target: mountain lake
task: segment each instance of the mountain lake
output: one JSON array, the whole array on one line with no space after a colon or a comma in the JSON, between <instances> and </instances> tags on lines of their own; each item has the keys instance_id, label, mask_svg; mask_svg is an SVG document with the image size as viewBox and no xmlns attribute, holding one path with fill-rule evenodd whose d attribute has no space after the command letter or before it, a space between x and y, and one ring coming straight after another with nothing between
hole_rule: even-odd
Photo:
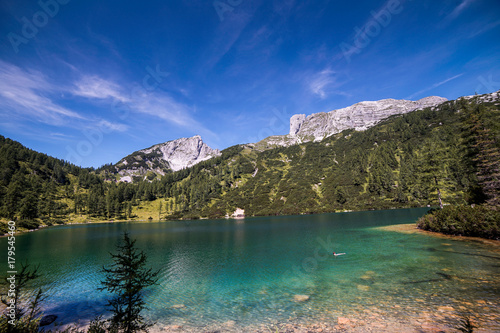
<instances>
[{"instance_id":1,"label":"mountain lake","mask_svg":"<svg viewBox=\"0 0 500 333\"><path fill-rule=\"evenodd\" d=\"M144 297L149 310L144 312L146 319L157 322L153 331L205 332L209 331L234 332L280 332L305 327L329 330L345 328L349 331L404 331L413 332L438 330L453 331L465 314L471 316L481 332L500 331L500 249L494 241L488 243L465 239L437 236L421 232L398 232L385 227L413 223L426 212L428 208L292 216L256 217L246 219L102 223L56 226L16 236L16 264L26 260L39 266L40 282L48 296L43 305L44 313L57 315L56 325L85 325L98 314L106 313L105 306L109 294L97 290L104 277L102 267L111 265L110 252L116 253L116 245L127 230L138 247L147 254L149 267L160 270L158 284L148 289ZM6 250L8 241L6 237L0 239L0 247ZM3 272L7 271L6 262L2 260ZM346 254L334 257L333 252Z\"/></svg>"}]
</instances>

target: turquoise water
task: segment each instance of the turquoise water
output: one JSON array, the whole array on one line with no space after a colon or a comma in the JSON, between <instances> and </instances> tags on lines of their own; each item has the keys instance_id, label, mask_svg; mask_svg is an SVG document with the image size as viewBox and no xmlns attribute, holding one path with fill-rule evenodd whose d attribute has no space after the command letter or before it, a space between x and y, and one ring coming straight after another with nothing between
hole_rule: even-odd
<instances>
[{"instance_id":1,"label":"turquoise water","mask_svg":"<svg viewBox=\"0 0 500 333\"><path fill-rule=\"evenodd\" d=\"M476 313L486 318L498 318L500 269L500 255L491 248L476 242L445 239L419 234L407 234L381 230L376 227L413 222L426 212L425 208L399 210L296 216L249 218L242 220L213 220L137 223L114 223L61 226L17 236L17 262L28 258L31 263L40 264L41 279L49 296L45 304L45 313L58 314L61 323L77 322L84 323L103 311L107 293L97 291L103 278L101 267L110 263L109 252L113 252L124 231L128 231L147 255L150 266L161 270L159 284L148 291L146 298L149 309L146 316L162 325L176 324L194 328L222 325L230 320L243 327L258 323L311 322L345 316L359 316L375 311L382 315L405 318L418 316L425 312L431 313L441 306L450 306L459 311ZM311 298L305 302L295 302L294 295L307 295ZM330 255L333 251L347 253L337 257ZM0 248L7 248L4 237L0 242Z\"/></svg>"}]
</instances>

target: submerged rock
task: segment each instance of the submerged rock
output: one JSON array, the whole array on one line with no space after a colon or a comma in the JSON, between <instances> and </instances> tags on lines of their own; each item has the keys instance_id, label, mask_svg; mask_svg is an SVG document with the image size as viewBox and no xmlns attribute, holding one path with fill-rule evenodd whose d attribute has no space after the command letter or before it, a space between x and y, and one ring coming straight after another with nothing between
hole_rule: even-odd
<instances>
[{"instance_id":1,"label":"submerged rock","mask_svg":"<svg viewBox=\"0 0 500 333\"><path fill-rule=\"evenodd\" d=\"M299 302L304 302L309 300L310 298L310 296L306 295L294 295L294 301Z\"/></svg>"},{"instance_id":2,"label":"submerged rock","mask_svg":"<svg viewBox=\"0 0 500 333\"><path fill-rule=\"evenodd\" d=\"M41 318L39 325L40 327L49 325L53 323L57 318L59 316L55 315L47 315Z\"/></svg>"},{"instance_id":3,"label":"submerged rock","mask_svg":"<svg viewBox=\"0 0 500 333\"><path fill-rule=\"evenodd\" d=\"M348 318L342 317L338 317L337 321L339 325L346 325L350 323L350 320Z\"/></svg>"}]
</instances>

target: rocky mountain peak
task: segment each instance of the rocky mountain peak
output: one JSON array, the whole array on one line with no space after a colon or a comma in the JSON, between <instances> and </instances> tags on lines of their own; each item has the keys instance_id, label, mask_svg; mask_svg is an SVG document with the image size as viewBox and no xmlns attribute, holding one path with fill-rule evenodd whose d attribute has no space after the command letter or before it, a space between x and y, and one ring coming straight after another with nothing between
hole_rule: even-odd
<instances>
[{"instance_id":1,"label":"rocky mountain peak","mask_svg":"<svg viewBox=\"0 0 500 333\"><path fill-rule=\"evenodd\" d=\"M436 106L447 101L445 97L431 96L415 101L406 100L386 99L375 101L362 101L348 107L337 109L327 112L314 113L308 116L304 114L299 114L293 115L290 119L290 131L288 135L281 135L271 136L253 145L259 149L267 149L279 146L288 146L310 141L320 141L327 137L341 132L348 129L354 129L360 131L365 130L375 125L379 122L393 115L402 114L417 110Z\"/></svg>"},{"instance_id":2,"label":"rocky mountain peak","mask_svg":"<svg viewBox=\"0 0 500 333\"><path fill-rule=\"evenodd\" d=\"M298 132L299 131L301 126L305 120L306 119L306 115L304 114L295 114L297 115L293 115L290 119L290 134L291 136L295 136Z\"/></svg>"},{"instance_id":3,"label":"rocky mountain peak","mask_svg":"<svg viewBox=\"0 0 500 333\"><path fill-rule=\"evenodd\" d=\"M306 117L302 114L292 116L290 120L290 136L299 137L302 142L311 140L318 141L326 137L340 132L347 129L364 130L374 125L380 121L390 116L397 114L404 114L415 110L438 105L448 100L446 98L431 96L416 101L387 99L376 101L366 101L360 102L348 107L334 110L327 112L323 112L312 114Z\"/></svg>"},{"instance_id":4,"label":"rocky mountain peak","mask_svg":"<svg viewBox=\"0 0 500 333\"><path fill-rule=\"evenodd\" d=\"M139 151L148 154L158 152L156 153L161 153L161 158L166 161L167 161L171 170L176 171L192 166L200 162L219 155L222 153L217 149L213 149L203 142L201 136L197 135L189 138L182 138L164 143L156 145L150 148Z\"/></svg>"},{"instance_id":5,"label":"rocky mountain peak","mask_svg":"<svg viewBox=\"0 0 500 333\"><path fill-rule=\"evenodd\" d=\"M190 167L202 161L221 155L220 150L210 148L202 139L199 135L188 138L182 138L158 144L148 148L137 151L119 161L115 166L116 170L122 176L121 181L131 181L133 176L144 176L150 171L163 176L168 170L175 171Z\"/></svg>"}]
</instances>

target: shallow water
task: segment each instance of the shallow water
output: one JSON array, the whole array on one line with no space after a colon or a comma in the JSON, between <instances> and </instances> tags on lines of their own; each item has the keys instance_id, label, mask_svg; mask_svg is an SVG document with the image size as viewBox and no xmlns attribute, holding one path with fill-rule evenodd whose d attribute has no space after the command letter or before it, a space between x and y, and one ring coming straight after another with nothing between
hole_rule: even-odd
<instances>
[{"instance_id":1,"label":"shallow water","mask_svg":"<svg viewBox=\"0 0 500 333\"><path fill-rule=\"evenodd\" d=\"M500 255L488 246L468 241L443 239L421 234L406 234L377 229L381 226L412 222L425 213L425 209L399 210L296 216L249 218L242 220L210 220L171 222L89 224L57 227L17 236L17 262L28 258L31 263L39 263L43 282L49 296L45 304L45 312L59 315L59 323L85 323L99 313L103 313L107 294L97 290L103 277L101 267L110 263L109 252L113 252L124 231L128 231L139 247L146 252L150 266L161 270L159 284L147 292L146 299L149 309L146 316L162 325L181 325L194 328L223 326L227 321L238 327L286 322L312 323L317 321L332 320L339 316L366 318L374 315L405 319L438 313L434 320L444 322L453 316L470 313L480 316L484 326L494 331L500 327L495 321L499 316ZM307 295L310 299L302 303L295 300L295 295ZM0 249L7 246L5 238L0 240ZM347 253L334 258L332 251Z\"/></svg>"}]
</instances>

